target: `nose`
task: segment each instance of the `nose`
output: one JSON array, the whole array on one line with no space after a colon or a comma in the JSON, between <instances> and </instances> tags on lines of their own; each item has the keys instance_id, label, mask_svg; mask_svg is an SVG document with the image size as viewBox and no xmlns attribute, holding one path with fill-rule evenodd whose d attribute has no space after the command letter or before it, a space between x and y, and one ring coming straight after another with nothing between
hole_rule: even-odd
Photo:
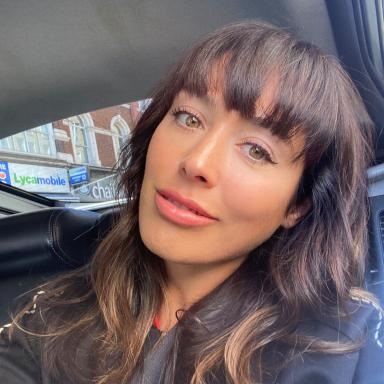
<instances>
[{"instance_id":1,"label":"nose","mask_svg":"<svg viewBox=\"0 0 384 384\"><path fill-rule=\"evenodd\" d=\"M208 133L197 142L187 152L180 162L179 170L183 176L192 181L198 182L207 187L213 187L218 183L220 175L220 171L225 165L225 147L224 138L221 132L217 132L210 135Z\"/></svg>"}]
</instances>

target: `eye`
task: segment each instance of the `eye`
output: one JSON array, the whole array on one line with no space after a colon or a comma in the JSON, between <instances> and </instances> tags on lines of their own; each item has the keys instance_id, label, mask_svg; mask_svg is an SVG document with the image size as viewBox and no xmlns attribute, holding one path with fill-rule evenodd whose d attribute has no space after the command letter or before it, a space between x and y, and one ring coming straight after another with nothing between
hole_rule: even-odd
<instances>
[{"instance_id":1,"label":"eye","mask_svg":"<svg viewBox=\"0 0 384 384\"><path fill-rule=\"evenodd\" d=\"M256 144L250 148L249 152L255 159L262 160L268 158L268 155L264 149L260 146Z\"/></svg>"},{"instance_id":2,"label":"eye","mask_svg":"<svg viewBox=\"0 0 384 384\"><path fill-rule=\"evenodd\" d=\"M188 128L199 128L201 124L200 119L194 114L185 110L184 110L177 109L172 111L172 114L179 123Z\"/></svg>"},{"instance_id":3,"label":"eye","mask_svg":"<svg viewBox=\"0 0 384 384\"><path fill-rule=\"evenodd\" d=\"M259 144L252 142L247 141L243 143L242 142L242 146L246 146L251 147L246 151L249 156L253 162L257 162L261 163L268 162L273 164L277 164L277 163L273 161L269 152L264 147Z\"/></svg>"}]
</instances>

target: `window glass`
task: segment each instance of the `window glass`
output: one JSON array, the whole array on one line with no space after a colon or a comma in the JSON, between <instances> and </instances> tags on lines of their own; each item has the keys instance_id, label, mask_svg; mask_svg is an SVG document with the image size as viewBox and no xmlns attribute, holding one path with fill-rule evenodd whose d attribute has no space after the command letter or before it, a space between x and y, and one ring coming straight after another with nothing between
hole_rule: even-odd
<instances>
[{"instance_id":1,"label":"window glass","mask_svg":"<svg viewBox=\"0 0 384 384\"><path fill-rule=\"evenodd\" d=\"M151 99L141 100L70 117L21 132L0 140L0 181L52 199L60 200L75 204L103 203L116 198L115 166L122 148L130 137L131 131L144 111L148 106Z\"/></svg>"},{"instance_id":2,"label":"window glass","mask_svg":"<svg viewBox=\"0 0 384 384\"><path fill-rule=\"evenodd\" d=\"M130 133L130 130L128 126L124 120L120 117L117 117L119 118L113 120L112 127L111 129L113 133L113 141L114 149L116 160L117 160L120 152Z\"/></svg>"},{"instance_id":3,"label":"window glass","mask_svg":"<svg viewBox=\"0 0 384 384\"><path fill-rule=\"evenodd\" d=\"M383 0L378 1L362 1L358 2L357 6L361 7L362 25L358 24L358 31L361 41L364 41L367 49L367 53L366 58L364 55L364 60L370 60L372 66L367 66L368 71L375 79L378 74L382 81L384 74L384 15ZM374 67L374 74L372 71Z\"/></svg>"},{"instance_id":4,"label":"window glass","mask_svg":"<svg viewBox=\"0 0 384 384\"><path fill-rule=\"evenodd\" d=\"M24 153L42 155L49 156L53 155L52 146L51 144L54 140L51 128L51 124L47 124L40 127L36 127L26 131L18 133L7 138L0 140L0 149L5 150L21 153L24 152Z\"/></svg>"},{"instance_id":5,"label":"window glass","mask_svg":"<svg viewBox=\"0 0 384 384\"><path fill-rule=\"evenodd\" d=\"M0 149L9 150L12 148L11 145L11 140L13 139L9 138L5 138L5 139L0 140Z\"/></svg>"},{"instance_id":6,"label":"window glass","mask_svg":"<svg viewBox=\"0 0 384 384\"><path fill-rule=\"evenodd\" d=\"M149 105L151 101L151 99L145 99L137 102L137 108L140 113L142 113L146 110Z\"/></svg>"},{"instance_id":7,"label":"window glass","mask_svg":"<svg viewBox=\"0 0 384 384\"><path fill-rule=\"evenodd\" d=\"M69 119L71 125L72 141L74 148L74 154L76 163L89 164L91 156L90 155L90 151L88 134L88 128L80 117L76 116Z\"/></svg>"},{"instance_id":8,"label":"window glass","mask_svg":"<svg viewBox=\"0 0 384 384\"><path fill-rule=\"evenodd\" d=\"M13 136L13 148L10 149L14 149L16 151L27 152L27 144L25 136L25 133L19 133Z\"/></svg>"},{"instance_id":9,"label":"window glass","mask_svg":"<svg viewBox=\"0 0 384 384\"><path fill-rule=\"evenodd\" d=\"M28 143L26 143L30 153L39 153L38 139L35 130L31 130L25 133L25 134L27 142Z\"/></svg>"},{"instance_id":10,"label":"window glass","mask_svg":"<svg viewBox=\"0 0 384 384\"><path fill-rule=\"evenodd\" d=\"M51 125L44 125L34 129L35 134L36 136L36 140L38 147L38 153L49 155L53 155L52 154L50 139L50 133Z\"/></svg>"}]
</instances>

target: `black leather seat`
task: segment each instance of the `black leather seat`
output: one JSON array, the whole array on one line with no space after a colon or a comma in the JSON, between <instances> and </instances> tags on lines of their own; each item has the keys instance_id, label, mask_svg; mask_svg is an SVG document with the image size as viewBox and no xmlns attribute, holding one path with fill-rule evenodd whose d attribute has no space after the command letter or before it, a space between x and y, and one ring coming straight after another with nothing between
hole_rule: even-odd
<instances>
[{"instance_id":1,"label":"black leather seat","mask_svg":"<svg viewBox=\"0 0 384 384\"><path fill-rule=\"evenodd\" d=\"M60 272L78 267L86 263L94 252L98 244L112 226L119 211L115 209L102 214L89 211L84 211L66 208L53 208L33 212L13 215L0 220L0 324L8 322L9 318L9 307L13 299L19 295L29 290L49 277Z\"/></svg>"}]
</instances>

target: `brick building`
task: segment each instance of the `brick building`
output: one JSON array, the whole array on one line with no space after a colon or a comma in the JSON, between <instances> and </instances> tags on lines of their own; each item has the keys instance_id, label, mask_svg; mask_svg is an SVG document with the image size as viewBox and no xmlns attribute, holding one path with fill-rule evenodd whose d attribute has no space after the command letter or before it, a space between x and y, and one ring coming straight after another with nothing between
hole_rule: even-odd
<instances>
[{"instance_id":1,"label":"brick building","mask_svg":"<svg viewBox=\"0 0 384 384\"><path fill-rule=\"evenodd\" d=\"M0 140L0 181L49 197L72 201L94 201L107 200L114 197L113 168L117 162L121 147L141 114L148 104L148 99L142 101L120 105L74 116L25 131L4 139Z\"/></svg>"}]
</instances>

